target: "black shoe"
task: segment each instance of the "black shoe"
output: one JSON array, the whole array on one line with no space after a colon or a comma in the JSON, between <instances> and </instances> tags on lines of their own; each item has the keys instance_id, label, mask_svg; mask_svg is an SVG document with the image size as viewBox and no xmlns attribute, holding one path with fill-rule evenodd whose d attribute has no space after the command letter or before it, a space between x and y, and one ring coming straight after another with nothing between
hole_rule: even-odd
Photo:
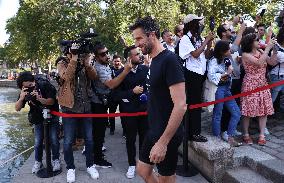
<instances>
[{"instance_id":1,"label":"black shoe","mask_svg":"<svg viewBox=\"0 0 284 183\"><path fill-rule=\"evenodd\" d=\"M110 135L114 135L114 131L110 131Z\"/></svg>"},{"instance_id":2,"label":"black shoe","mask_svg":"<svg viewBox=\"0 0 284 183\"><path fill-rule=\"evenodd\" d=\"M207 138L201 135L193 135L189 137L190 142L191 141L200 142L207 142L208 141Z\"/></svg>"},{"instance_id":3,"label":"black shoe","mask_svg":"<svg viewBox=\"0 0 284 183\"><path fill-rule=\"evenodd\" d=\"M97 163L95 163L96 165L96 167L103 168L111 168L112 166L112 164L107 161L108 160L103 159L101 160Z\"/></svg>"}]
</instances>

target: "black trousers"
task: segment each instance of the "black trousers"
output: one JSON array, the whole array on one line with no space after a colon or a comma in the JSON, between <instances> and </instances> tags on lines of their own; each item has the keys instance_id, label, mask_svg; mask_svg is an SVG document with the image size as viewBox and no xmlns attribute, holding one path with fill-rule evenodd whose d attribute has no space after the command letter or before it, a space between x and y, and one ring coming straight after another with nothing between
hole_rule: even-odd
<instances>
[{"instance_id":1,"label":"black trousers","mask_svg":"<svg viewBox=\"0 0 284 183\"><path fill-rule=\"evenodd\" d=\"M109 106L109 113L115 113L118 106L118 103L112 102ZM113 131L114 133L115 129L115 118L109 118L110 130L111 131Z\"/></svg>"},{"instance_id":2,"label":"black trousers","mask_svg":"<svg viewBox=\"0 0 284 183\"><path fill-rule=\"evenodd\" d=\"M202 102L202 91L204 80L204 76L188 70L186 69L185 69L186 89L187 100L187 104L191 105L194 104L198 104ZM193 135L199 135L201 132L201 108L196 108L198 109L193 109L189 110L189 115L188 119L189 127L189 137L191 137Z\"/></svg>"},{"instance_id":3,"label":"black trousers","mask_svg":"<svg viewBox=\"0 0 284 183\"><path fill-rule=\"evenodd\" d=\"M108 118L93 118L93 128L94 154L94 162L95 164L99 163L102 158L102 147L104 142L106 126L108 121ZM92 112L96 114L107 114L107 111L108 107L103 105L103 104L92 103Z\"/></svg>"},{"instance_id":4,"label":"black trousers","mask_svg":"<svg viewBox=\"0 0 284 183\"><path fill-rule=\"evenodd\" d=\"M136 166L136 158L135 160L136 154L136 147L135 142L136 144L136 137L138 133L139 139L139 154L144 140L144 138L148 128L148 123L147 116L138 116L136 117L126 117L124 120L125 129L126 135L126 144L128 159L129 166Z\"/></svg>"},{"instance_id":5,"label":"black trousers","mask_svg":"<svg viewBox=\"0 0 284 183\"><path fill-rule=\"evenodd\" d=\"M224 107L222 112L221 127L221 131L223 132L227 131L230 119L231 119L231 115L227 108ZM233 79L232 82L231 91L232 95L235 95L241 93L242 80L240 79ZM240 105L240 98L237 98L235 99L239 107Z\"/></svg>"}]
</instances>

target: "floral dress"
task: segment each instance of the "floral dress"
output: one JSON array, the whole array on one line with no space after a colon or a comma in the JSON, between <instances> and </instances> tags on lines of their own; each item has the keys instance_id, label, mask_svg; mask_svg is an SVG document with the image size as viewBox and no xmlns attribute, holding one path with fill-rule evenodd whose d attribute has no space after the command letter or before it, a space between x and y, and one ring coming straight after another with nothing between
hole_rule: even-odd
<instances>
[{"instance_id":1,"label":"floral dress","mask_svg":"<svg viewBox=\"0 0 284 183\"><path fill-rule=\"evenodd\" d=\"M264 90L241 98L241 111L242 115L249 117L272 115L274 112L273 104L270 90L268 89L269 90ZM243 65L246 73L242 84L242 92L247 92L266 85L268 84L267 81L265 74L266 74L266 64L262 66L258 66L248 60L243 62ZM260 55L256 56L255 57L259 59Z\"/></svg>"}]
</instances>

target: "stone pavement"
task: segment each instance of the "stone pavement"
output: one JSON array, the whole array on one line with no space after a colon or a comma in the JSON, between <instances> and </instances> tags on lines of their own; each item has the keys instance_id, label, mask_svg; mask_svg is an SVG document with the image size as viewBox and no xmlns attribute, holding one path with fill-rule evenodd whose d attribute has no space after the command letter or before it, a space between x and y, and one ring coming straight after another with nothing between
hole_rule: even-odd
<instances>
[{"instance_id":1,"label":"stone pavement","mask_svg":"<svg viewBox=\"0 0 284 183\"><path fill-rule=\"evenodd\" d=\"M86 171L85 162L85 157L81 153L81 151L74 151L74 155L76 170L76 182L81 183L97 182L100 183L143 183L142 179L137 176L133 179L127 179L125 176L128 167L125 140L122 136L122 131L120 123L117 119L115 135L110 136L107 128L105 143L107 150L105 153L106 159L113 163L113 167L108 169L98 169L100 176L98 180L94 180L89 177ZM10 182L17 183L61 183L66 182L66 170L62 152L61 151L61 156L63 171L61 174L55 177L46 179L41 179L32 174L31 173L31 169L34 162L34 153L30 157L20 169L18 175ZM199 174L189 178L185 178L177 176L177 183L207 183L208 181Z\"/></svg>"}]
</instances>

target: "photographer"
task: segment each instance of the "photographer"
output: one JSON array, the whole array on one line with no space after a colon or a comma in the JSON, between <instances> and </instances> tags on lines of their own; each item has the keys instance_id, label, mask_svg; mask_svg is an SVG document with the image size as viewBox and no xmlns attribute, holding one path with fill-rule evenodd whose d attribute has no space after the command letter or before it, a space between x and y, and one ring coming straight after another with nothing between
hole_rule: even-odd
<instances>
[{"instance_id":1,"label":"photographer","mask_svg":"<svg viewBox=\"0 0 284 183\"><path fill-rule=\"evenodd\" d=\"M116 77L112 80L112 73L111 69L109 65L110 56L107 48L102 44L100 43L94 46L95 59L93 65L97 72L98 76L96 80L92 82L92 88L94 94L92 98L92 112L99 114L107 114L108 104L110 96L111 89L116 88L124 79L131 69L131 64L125 64L124 70ZM105 160L102 155L102 148L104 140L106 127L109 118L93 118L93 125L94 147L94 162L97 167L108 168L112 167L112 164Z\"/></svg>"},{"instance_id":2,"label":"photographer","mask_svg":"<svg viewBox=\"0 0 284 183\"><path fill-rule=\"evenodd\" d=\"M59 107L56 98L56 92L55 88L53 88L49 82L39 82L42 80L36 80L32 73L26 71L21 73L17 79L17 85L21 90L20 96L15 105L16 111L20 111L23 107L24 109L26 102L30 106L30 110L28 116L30 123L34 125L35 135L35 143L34 147L35 151L35 162L32 169L32 173L37 173L42 167L43 146L44 132L43 123L44 119L42 114L42 110L45 106L52 110L58 111ZM60 165L59 154L59 142L58 138L57 133L59 129L59 123L58 118L53 116L51 124L50 138L52 151L52 156L53 154L52 161L53 171L57 171L61 169Z\"/></svg>"},{"instance_id":3,"label":"photographer","mask_svg":"<svg viewBox=\"0 0 284 183\"><path fill-rule=\"evenodd\" d=\"M129 73L117 89L115 89L113 95L116 100L120 100L120 108L121 112L131 113L136 112L143 112L147 110L147 91L146 82L147 76L149 69L147 66L141 64L141 56L140 52L138 48L134 46L129 46L131 47L126 48L125 53L127 53L128 57L127 59L131 62L132 66L131 72ZM126 144L128 159L129 167L125 177L130 179L135 177L136 158L136 139L137 133L139 136L139 152L140 152L146 132L148 128L148 123L147 116L136 116L134 117L126 117L124 120L124 126L126 134Z\"/></svg>"},{"instance_id":4,"label":"photographer","mask_svg":"<svg viewBox=\"0 0 284 183\"><path fill-rule=\"evenodd\" d=\"M91 104L90 100L92 95L91 86L91 80L97 79L97 73L90 64L90 62L92 59L92 55L85 53L79 55L71 53L68 48L67 54L67 59L63 59L57 63L57 67L59 74L60 79L59 80L60 85L59 89L58 98L59 104L61 105L63 113L74 113L78 114L91 113ZM92 118L63 118L64 136L64 158L67 165L67 182L75 182L75 169L72 146L73 142L74 142L76 129L78 124L83 128L84 132L85 147L86 163L87 171L93 179L97 179L100 175L93 164L93 150L92 127ZM81 48L76 44L72 44L71 50L78 50Z\"/></svg>"}]
</instances>

